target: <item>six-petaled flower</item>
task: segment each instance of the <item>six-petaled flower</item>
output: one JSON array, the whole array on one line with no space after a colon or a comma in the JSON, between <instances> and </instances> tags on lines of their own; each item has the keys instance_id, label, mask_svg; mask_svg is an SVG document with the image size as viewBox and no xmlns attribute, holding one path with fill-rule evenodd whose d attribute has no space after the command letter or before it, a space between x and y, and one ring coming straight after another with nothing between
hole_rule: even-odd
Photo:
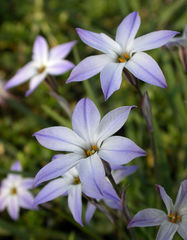
<instances>
[{"instance_id":1,"label":"six-petaled flower","mask_svg":"<svg viewBox=\"0 0 187 240\"><path fill-rule=\"evenodd\" d=\"M148 83L165 88L167 85L163 73L154 59L150 56L143 52L144 51L157 48L167 43L171 38L177 34L177 32L164 30L153 32L134 39L140 25L140 18L138 12L132 12L123 20L117 29L116 37L115 41L103 33L100 34L77 28L77 32L82 41L88 45L104 53L100 55L88 57L79 63L73 70L66 83L86 80L100 72L101 85L106 101L112 94L112 93L120 88L122 77L122 70L125 68L137 78Z\"/></svg>"},{"instance_id":2,"label":"six-petaled flower","mask_svg":"<svg viewBox=\"0 0 187 240\"><path fill-rule=\"evenodd\" d=\"M29 79L31 79L29 85L29 89L26 93L26 96L30 95L37 87L47 76L48 75L59 75L66 72L74 67L73 63L69 61L64 59L69 53L73 46L75 45L76 41L73 41L56 46L49 50L48 49L48 45L45 39L41 36L37 36L35 42L34 41L33 52L32 61L26 64L24 67L17 71L16 75L7 82L4 89L8 89L14 87L23 83Z\"/></svg>"}]
</instances>

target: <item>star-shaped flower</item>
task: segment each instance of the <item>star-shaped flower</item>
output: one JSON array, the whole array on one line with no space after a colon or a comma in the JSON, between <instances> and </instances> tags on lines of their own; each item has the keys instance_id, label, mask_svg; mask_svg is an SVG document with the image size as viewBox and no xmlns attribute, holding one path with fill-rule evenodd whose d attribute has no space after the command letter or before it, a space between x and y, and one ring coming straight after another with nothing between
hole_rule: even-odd
<instances>
[{"instance_id":1,"label":"star-shaped flower","mask_svg":"<svg viewBox=\"0 0 187 240\"><path fill-rule=\"evenodd\" d=\"M106 101L112 94L112 93L120 88L122 77L122 70L125 68L137 78L148 83L165 88L167 86L162 72L158 65L152 57L143 52L144 51L157 48L167 43L171 38L177 34L177 32L164 30L150 33L134 39L140 25L140 18L138 12L132 12L123 20L117 29L116 37L115 41L103 33L100 34L77 28L77 32L82 41L88 45L104 53L100 55L88 57L79 63L73 70L66 83L77 81L83 81L99 73L100 72L101 85Z\"/></svg>"},{"instance_id":2,"label":"star-shaped flower","mask_svg":"<svg viewBox=\"0 0 187 240\"><path fill-rule=\"evenodd\" d=\"M187 180L184 180L181 184L178 193L175 204L174 205L172 199L168 196L163 187L157 185L160 195L167 209L167 214L161 210L155 209L151 209L153 208L143 210L137 213L133 218L129 224L128 227L136 227L155 226L160 225L160 227L157 235L156 240L172 240L175 233L178 232L181 237L186 240L187 238Z\"/></svg>"},{"instance_id":3,"label":"star-shaped flower","mask_svg":"<svg viewBox=\"0 0 187 240\"><path fill-rule=\"evenodd\" d=\"M104 198L112 200L116 202L120 203L120 200L113 188L111 184L106 184L104 189L102 193L100 192L96 189L87 189L88 185L83 184L80 179L78 171L76 167L72 168L68 171L61 177L52 181L45 186L39 193L36 197L34 203L36 206L39 204L47 202L54 199L59 196L64 196L68 195L68 203L70 211L71 211L74 218L80 225L84 225L82 223L82 194L83 192L86 196L88 192L89 193L89 197L100 199ZM92 179L96 181L98 180L96 179ZM92 177L91 175L90 178Z\"/></svg>"},{"instance_id":4,"label":"star-shaped flower","mask_svg":"<svg viewBox=\"0 0 187 240\"><path fill-rule=\"evenodd\" d=\"M19 213L20 207L27 209L33 209L33 207L34 199L32 195L32 194L27 190L32 188L33 179L31 178L23 178L18 174L8 174L7 178L4 179L1 184L0 191L0 211L2 211L7 207L8 212L10 216L13 220L17 220L19 216ZM18 160L12 165L11 170L14 171L21 171L22 169L20 164Z\"/></svg>"},{"instance_id":5,"label":"star-shaped flower","mask_svg":"<svg viewBox=\"0 0 187 240\"><path fill-rule=\"evenodd\" d=\"M71 129L64 127L50 127L39 131L34 134L40 144L45 147L52 150L68 152L70 153L57 155L55 160L52 161L41 169L35 177L34 184L37 185L45 181L61 176L72 167L77 166L81 182L86 185L93 186L86 188L91 191L86 193L89 197L92 192L92 188L102 189L102 183L105 176L105 171L103 166L102 159L108 162L111 167L128 163L133 159L137 157L144 156L145 152L129 139L121 136L111 136L123 126L127 119L130 111L133 106L126 106L120 107L110 112L104 116L102 120L101 119L99 111L93 102L88 98L83 98L77 103L72 116L72 122L73 132Z\"/></svg>"},{"instance_id":6,"label":"star-shaped flower","mask_svg":"<svg viewBox=\"0 0 187 240\"><path fill-rule=\"evenodd\" d=\"M34 41L33 52L32 61L26 64L24 67L17 71L16 75L7 82L4 89L8 89L14 87L23 83L29 79L30 79L29 89L26 93L26 96L30 95L37 87L46 77L48 74L51 75L59 75L66 72L74 67L73 63L69 61L64 59L69 53L74 45L75 45L76 41L72 41L67 43L62 44L52 48L52 49L48 50L48 45L45 39L41 36L37 36L35 42Z\"/></svg>"}]
</instances>

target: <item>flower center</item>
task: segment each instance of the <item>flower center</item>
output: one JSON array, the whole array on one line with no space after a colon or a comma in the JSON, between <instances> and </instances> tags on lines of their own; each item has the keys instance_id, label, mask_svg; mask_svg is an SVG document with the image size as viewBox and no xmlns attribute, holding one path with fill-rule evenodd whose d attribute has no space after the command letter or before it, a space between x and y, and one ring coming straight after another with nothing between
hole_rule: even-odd
<instances>
[{"instance_id":1,"label":"flower center","mask_svg":"<svg viewBox=\"0 0 187 240\"><path fill-rule=\"evenodd\" d=\"M118 56L117 61L117 62L122 63L123 63L129 60L130 59L130 55L126 53L120 56Z\"/></svg>"},{"instance_id":2,"label":"flower center","mask_svg":"<svg viewBox=\"0 0 187 240\"><path fill-rule=\"evenodd\" d=\"M171 214L168 215L168 218L169 222L177 224L177 223L181 222L182 218L181 220L181 216L176 213L176 214L171 213Z\"/></svg>"},{"instance_id":3,"label":"flower center","mask_svg":"<svg viewBox=\"0 0 187 240\"><path fill-rule=\"evenodd\" d=\"M11 195L16 195L17 194L17 190L14 186L11 190Z\"/></svg>"},{"instance_id":4,"label":"flower center","mask_svg":"<svg viewBox=\"0 0 187 240\"><path fill-rule=\"evenodd\" d=\"M97 146L95 145L94 145L90 147L92 148L85 151L87 156L91 156L92 155L99 150Z\"/></svg>"},{"instance_id":5,"label":"flower center","mask_svg":"<svg viewBox=\"0 0 187 240\"><path fill-rule=\"evenodd\" d=\"M40 73L44 72L44 71L46 68L44 65L42 66L38 69L38 73Z\"/></svg>"},{"instance_id":6,"label":"flower center","mask_svg":"<svg viewBox=\"0 0 187 240\"><path fill-rule=\"evenodd\" d=\"M74 181L73 184L76 185L80 184L81 183L79 177L74 177Z\"/></svg>"}]
</instances>

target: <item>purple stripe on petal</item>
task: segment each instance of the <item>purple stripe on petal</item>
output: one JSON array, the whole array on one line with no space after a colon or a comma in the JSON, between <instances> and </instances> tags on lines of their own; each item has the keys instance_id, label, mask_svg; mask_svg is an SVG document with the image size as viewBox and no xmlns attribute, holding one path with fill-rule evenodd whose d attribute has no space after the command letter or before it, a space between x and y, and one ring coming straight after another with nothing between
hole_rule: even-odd
<instances>
[{"instance_id":1,"label":"purple stripe on petal","mask_svg":"<svg viewBox=\"0 0 187 240\"><path fill-rule=\"evenodd\" d=\"M167 215L162 211L157 209L150 208L148 209L142 210L137 213L132 219L128 225L128 228L135 227L139 227L156 226L161 224L167 219Z\"/></svg>"},{"instance_id":2,"label":"purple stripe on petal","mask_svg":"<svg viewBox=\"0 0 187 240\"><path fill-rule=\"evenodd\" d=\"M164 88L168 87L167 86L164 75L163 74L160 68L157 63L152 57L147 54L142 52L137 52L139 53L135 53L131 59L127 62L126 61L125 67L137 78L141 80L150 84Z\"/></svg>"},{"instance_id":3,"label":"purple stripe on petal","mask_svg":"<svg viewBox=\"0 0 187 240\"><path fill-rule=\"evenodd\" d=\"M35 136L38 142L43 146L49 149L59 151L65 151L83 153L82 147L83 147L85 143L84 142L77 134L70 129L69 128L57 126L58 127L51 127L43 129L35 133L33 136Z\"/></svg>"},{"instance_id":4,"label":"purple stripe on petal","mask_svg":"<svg viewBox=\"0 0 187 240\"><path fill-rule=\"evenodd\" d=\"M83 81L90 78L95 75L102 71L102 70L106 64L113 61L110 57L104 54L100 55L92 56L86 58L79 63L72 71L68 79L67 79L66 83L72 82Z\"/></svg>"},{"instance_id":5,"label":"purple stripe on petal","mask_svg":"<svg viewBox=\"0 0 187 240\"><path fill-rule=\"evenodd\" d=\"M134 143L134 142L127 138L119 136L113 136L108 138L103 142L103 143L99 151L99 156L112 165L120 165L125 164L129 162L133 159L137 157L145 156L146 154L146 152L144 151Z\"/></svg>"},{"instance_id":6,"label":"purple stripe on petal","mask_svg":"<svg viewBox=\"0 0 187 240\"><path fill-rule=\"evenodd\" d=\"M98 136L98 142L100 143L105 139L112 135L120 129L125 123L132 108L136 106L124 106L113 110L106 114L101 121L97 132Z\"/></svg>"},{"instance_id":7,"label":"purple stripe on petal","mask_svg":"<svg viewBox=\"0 0 187 240\"><path fill-rule=\"evenodd\" d=\"M70 42L69 42L56 46L51 49L50 48L49 55L49 60L53 60L65 58L68 55L72 48L77 42L78 41L72 41Z\"/></svg>"},{"instance_id":8,"label":"purple stripe on petal","mask_svg":"<svg viewBox=\"0 0 187 240\"><path fill-rule=\"evenodd\" d=\"M129 44L131 45L131 42L133 42L135 36L139 28L140 24L140 18L138 13L136 12L132 12L126 17L124 19L118 27L117 30L116 37L116 41L120 44L124 51L125 50L127 49Z\"/></svg>"},{"instance_id":9,"label":"purple stripe on petal","mask_svg":"<svg viewBox=\"0 0 187 240\"><path fill-rule=\"evenodd\" d=\"M56 61L53 61L55 62L50 61L46 71L49 73L47 74L55 75L59 75L64 73L72 69L75 65L71 62L67 60L60 60Z\"/></svg>"},{"instance_id":10,"label":"purple stripe on petal","mask_svg":"<svg viewBox=\"0 0 187 240\"><path fill-rule=\"evenodd\" d=\"M157 31L149 33L145 35L139 37L135 39L133 45L133 49L132 51L136 52L150 50L150 49L154 49L160 47L164 45L173 37L177 34L178 34L178 32L165 30L160 30L162 31Z\"/></svg>"},{"instance_id":11,"label":"purple stripe on petal","mask_svg":"<svg viewBox=\"0 0 187 240\"><path fill-rule=\"evenodd\" d=\"M167 209L168 213L169 215L173 209L174 208L172 199L168 196L163 187L159 185L156 185L157 188L164 203Z\"/></svg>"},{"instance_id":12,"label":"purple stripe on petal","mask_svg":"<svg viewBox=\"0 0 187 240\"><path fill-rule=\"evenodd\" d=\"M93 141L94 134L98 127L100 120L100 114L95 104L88 98L82 98L77 104L74 110L72 117L72 127L75 132L83 139L91 144Z\"/></svg>"},{"instance_id":13,"label":"purple stripe on petal","mask_svg":"<svg viewBox=\"0 0 187 240\"><path fill-rule=\"evenodd\" d=\"M164 221L160 227L157 235L156 240L172 240L174 235L176 232L179 226L177 225L179 224L175 224L171 223L167 220L165 221Z\"/></svg>"},{"instance_id":14,"label":"purple stripe on petal","mask_svg":"<svg viewBox=\"0 0 187 240\"><path fill-rule=\"evenodd\" d=\"M17 196L12 196L9 198L8 207L8 212L10 216L13 220L17 220L19 216L19 205Z\"/></svg>"},{"instance_id":15,"label":"purple stripe on petal","mask_svg":"<svg viewBox=\"0 0 187 240\"><path fill-rule=\"evenodd\" d=\"M33 185L36 186L45 181L47 181L57 177L61 176L67 171L71 168L75 166L80 161L81 157L81 156L78 155L73 153L71 153L63 156L52 161L41 169L37 174L34 180Z\"/></svg>"},{"instance_id":16,"label":"purple stripe on petal","mask_svg":"<svg viewBox=\"0 0 187 240\"><path fill-rule=\"evenodd\" d=\"M122 77L122 71L124 67L124 64L120 63L108 63L101 72L100 77L101 81L101 85L105 98L105 102L113 93L114 92L120 88Z\"/></svg>"},{"instance_id":17,"label":"purple stripe on petal","mask_svg":"<svg viewBox=\"0 0 187 240\"><path fill-rule=\"evenodd\" d=\"M68 205L71 212L75 221L79 223L79 224L83 226L82 221L82 195L81 184L77 184L79 185L73 185L70 189L68 193Z\"/></svg>"},{"instance_id":18,"label":"purple stripe on petal","mask_svg":"<svg viewBox=\"0 0 187 240\"><path fill-rule=\"evenodd\" d=\"M39 192L34 201L34 205L36 205L50 201L58 197L59 196L64 194L69 189L70 185L70 183L66 182L68 181L62 178L60 178L55 180L54 180L49 183Z\"/></svg>"}]
</instances>

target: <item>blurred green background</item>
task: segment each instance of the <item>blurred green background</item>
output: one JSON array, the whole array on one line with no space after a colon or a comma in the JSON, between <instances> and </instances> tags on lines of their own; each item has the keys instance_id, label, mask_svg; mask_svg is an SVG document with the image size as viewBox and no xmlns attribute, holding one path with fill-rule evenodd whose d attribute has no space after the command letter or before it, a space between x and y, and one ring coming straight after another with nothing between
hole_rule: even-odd
<instances>
[{"instance_id":1,"label":"blurred green background","mask_svg":"<svg viewBox=\"0 0 187 240\"><path fill-rule=\"evenodd\" d=\"M163 185L170 196L175 198L180 182L187 177L187 108L185 104L187 100L187 78L178 56L177 48L170 50L164 47L149 52L159 64L164 73L168 86L167 90L140 82L140 87L142 92L148 91L152 106L155 138L157 149L159 179L154 177L154 165L150 142L150 137L144 120L141 114L141 101L135 89L124 79L120 90L114 93L106 103L100 87L99 75L84 82L74 83L66 85L65 81L70 73L57 77L60 94L67 99L73 109L77 101L83 97L88 96L96 103L103 115L110 110L123 105L135 105L139 107L133 110L127 122L118 134L123 135L130 138L147 151L147 158L134 159L131 163L139 165L139 170L133 175L124 180L124 184L129 184L127 195L128 205L133 215L141 209L151 207L163 207L154 186L155 183ZM71 53L67 58L76 64L82 59L97 52L80 41L74 28L79 27L98 32L103 32L114 38L116 29L126 15L133 11L138 11L141 17L141 26L138 32L138 36L155 30L168 29L182 32L187 21L187 0L131 0L50 0L0 0L0 79L6 81L12 77L18 69L24 65L31 59L33 42L38 34L44 35L51 47L61 43L77 39L78 43ZM9 91L15 97L6 99L6 105L0 105L0 158L1 162L0 175L1 179L5 177L11 164L18 158L24 167L24 175L34 177L38 170L50 161L55 153L40 146L32 136L33 133L45 127L60 125L70 126L70 121L64 111L53 97L49 95L48 87L43 82L30 97L25 98L24 94L28 87L28 82ZM60 239L70 240L93 239L99 240L104 239L128 239L123 220L118 220L114 225L101 213L97 211L89 226L82 228L74 221L67 207L67 199L59 198L40 207L40 211L21 211L21 216L17 222L13 222L5 211L0 214L0 239L38 240L49 239L53 240ZM135 228L138 240L155 239L157 228ZM36 194L40 188L32 190ZM181 239L176 234L175 239Z\"/></svg>"}]
</instances>

